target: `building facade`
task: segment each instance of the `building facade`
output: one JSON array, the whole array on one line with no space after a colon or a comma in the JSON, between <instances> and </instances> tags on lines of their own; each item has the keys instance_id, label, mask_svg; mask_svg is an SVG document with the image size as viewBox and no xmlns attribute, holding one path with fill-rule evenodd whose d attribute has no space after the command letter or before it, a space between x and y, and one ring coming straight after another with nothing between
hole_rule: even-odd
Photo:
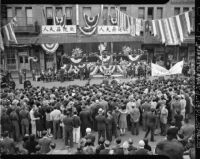
<instances>
[{"instance_id":1,"label":"building facade","mask_svg":"<svg viewBox=\"0 0 200 159\"><path fill-rule=\"evenodd\" d=\"M22 69L25 69L29 71L34 70L32 69L39 71L47 69L49 67L55 67L59 69L61 65L61 57L64 53L70 55L73 49L77 47L81 48L85 53L98 52L98 45L102 42L106 42L108 52L113 53L117 53L121 52L124 45L129 46L133 49L141 48L142 49L147 50L147 60L149 62L158 57L164 61L169 55L173 55L173 60L178 61L184 59L188 61L194 60L195 52L195 43L194 32L179 46L166 46L154 37L149 35L144 34L139 37L130 37L130 35L94 35L88 36L84 35L79 31L77 30L76 34L41 35L41 30L43 25L54 25L55 22L53 18L56 13L56 16L61 16L65 15L64 19L66 25L74 25L85 26L85 22L83 17L84 13L90 16L94 16L101 12L101 5L82 4L78 6L78 13L77 10L77 5L62 4L58 5L42 4L35 5L31 4L26 4L22 5L18 4L6 5L6 17L3 17L5 23L7 22L12 18L16 16L17 20L17 26L14 28L18 43L18 45L6 45L3 54L3 59L0 64L4 63L5 68L13 72L17 72ZM179 14L189 10L194 10L195 1L193 0L185 1L187 0L170 0L167 4L133 5L103 5L103 14L99 21L98 25L111 25L111 23L109 15L115 15L115 6L123 12L133 17L138 18L152 20L165 18ZM55 53L51 54L46 53L41 46L41 44L50 43L54 42L58 42L59 46ZM30 55L38 58L37 63L29 60ZM77 13L79 21L77 23Z\"/></svg>"}]
</instances>

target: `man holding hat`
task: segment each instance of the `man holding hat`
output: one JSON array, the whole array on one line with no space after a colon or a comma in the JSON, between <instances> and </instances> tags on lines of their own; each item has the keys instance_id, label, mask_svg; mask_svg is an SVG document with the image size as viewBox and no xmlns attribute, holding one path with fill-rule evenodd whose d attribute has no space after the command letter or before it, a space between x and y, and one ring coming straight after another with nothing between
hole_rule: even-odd
<instances>
[{"instance_id":1,"label":"man holding hat","mask_svg":"<svg viewBox=\"0 0 200 159\"><path fill-rule=\"evenodd\" d=\"M98 137L98 141L99 140L101 136L105 138L106 124L106 119L104 115L103 114L103 110L101 107L98 111L99 116L98 114L95 118L97 122Z\"/></svg>"}]
</instances>

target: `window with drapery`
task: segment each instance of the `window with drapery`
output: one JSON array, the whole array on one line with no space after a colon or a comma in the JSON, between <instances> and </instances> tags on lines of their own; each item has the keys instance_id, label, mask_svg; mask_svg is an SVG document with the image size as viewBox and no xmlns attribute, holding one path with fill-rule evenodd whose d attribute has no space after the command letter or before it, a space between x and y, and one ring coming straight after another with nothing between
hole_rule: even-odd
<instances>
[{"instance_id":1,"label":"window with drapery","mask_svg":"<svg viewBox=\"0 0 200 159\"><path fill-rule=\"evenodd\" d=\"M162 7L158 7L157 9L156 16L157 14L157 19L162 19L163 17L163 8Z\"/></svg>"},{"instance_id":2,"label":"window with drapery","mask_svg":"<svg viewBox=\"0 0 200 159\"><path fill-rule=\"evenodd\" d=\"M26 10L26 21L27 25L32 25L33 23L33 19L32 8L31 7L27 7Z\"/></svg>"},{"instance_id":3,"label":"window with drapery","mask_svg":"<svg viewBox=\"0 0 200 159\"><path fill-rule=\"evenodd\" d=\"M115 7L111 7L110 10L110 14L112 17L116 17L116 12Z\"/></svg>"},{"instance_id":4,"label":"window with drapery","mask_svg":"<svg viewBox=\"0 0 200 159\"><path fill-rule=\"evenodd\" d=\"M21 7L16 7L15 9L15 13L17 21L17 25L19 26L23 26L23 22L22 9Z\"/></svg>"},{"instance_id":5,"label":"window with drapery","mask_svg":"<svg viewBox=\"0 0 200 159\"><path fill-rule=\"evenodd\" d=\"M47 7L46 10L47 24L48 25L53 25L53 8L51 7Z\"/></svg>"},{"instance_id":6,"label":"window with drapery","mask_svg":"<svg viewBox=\"0 0 200 159\"><path fill-rule=\"evenodd\" d=\"M189 11L189 7L184 7L183 10L183 12L185 12Z\"/></svg>"},{"instance_id":7,"label":"window with drapery","mask_svg":"<svg viewBox=\"0 0 200 159\"><path fill-rule=\"evenodd\" d=\"M174 15L179 15L180 13L180 7L175 7L174 10Z\"/></svg>"},{"instance_id":8,"label":"window with drapery","mask_svg":"<svg viewBox=\"0 0 200 159\"><path fill-rule=\"evenodd\" d=\"M11 7L8 7L7 10L7 18L9 22L13 17L13 12Z\"/></svg>"},{"instance_id":9,"label":"window with drapery","mask_svg":"<svg viewBox=\"0 0 200 159\"><path fill-rule=\"evenodd\" d=\"M138 10L138 18L141 19L145 19L145 8L143 7L139 7Z\"/></svg>"},{"instance_id":10,"label":"window with drapery","mask_svg":"<svg viewBox=\"0 0 200 159\"><path fill-rule=\"evenodd\" d=\"M66 7L65 11L66 17L66 25L72 25L72 7Z\"/></svg>"},{"instance_id":11,"label":"window with drapery","mask_svg":"<svg viewBox=\"0 0 200 159\"><path fill-rule=\"evenodd\" d=\"M153 20L154 18L154 13L153 15L154 9L153 7L149 7L148 9L147 16L148 20Z\"/></svg>"},{"instance_id":12,"label":"window with drapery","mask_svg":"<svg viewBox=\"0 0 200 159\"><path fill-rule=\"evenodd\" d=\"M107 25L108 15L108 7L103 7L103 25Z\"/></svg>"},{"instance_id":13,"label":"window with drapery","mask_svg":"<svg viewBox=\"0 0 200 159\"><path fill-rule=\"evenodd\" d=\"M120 11L123 11L121 12L126 13L127 9L126 7L120 7Z\"/></svg>"},{"instance_id":14,"label":"window with drapery","mask_svg":"<svg viewBox=\"0 0 200 159\"><path fill-rule=\"evenodd\" d=\"M63 15L62 7L56 7L55 12L56 10L56 17L61 18Z\"/></svg>"}]
</instances>

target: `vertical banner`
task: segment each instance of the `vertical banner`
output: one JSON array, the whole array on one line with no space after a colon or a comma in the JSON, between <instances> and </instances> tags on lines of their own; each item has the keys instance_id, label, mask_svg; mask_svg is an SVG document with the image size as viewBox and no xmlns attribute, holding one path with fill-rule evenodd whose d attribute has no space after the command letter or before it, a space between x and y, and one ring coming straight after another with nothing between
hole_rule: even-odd
<instances>
[{"instance_id":1,"label":"vertical banner","mask_svg":"<svg viewBox=\"0 0 200 159\"><path fill-rule=\"evenodd\" d=\"M79 25L79 6L80 5L76 4L76 25Z\"/></svg>"}]
</instances>

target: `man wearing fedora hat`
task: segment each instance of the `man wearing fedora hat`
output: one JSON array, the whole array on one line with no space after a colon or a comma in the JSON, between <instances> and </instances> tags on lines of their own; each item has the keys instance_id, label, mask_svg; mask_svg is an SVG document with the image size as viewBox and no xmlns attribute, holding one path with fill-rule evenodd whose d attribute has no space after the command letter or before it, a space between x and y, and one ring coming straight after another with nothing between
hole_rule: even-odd
<instances>
[{"instance_id":1,"label":"man wearing fedora hat","mask_svg":"<svg viewBox=\"0 0 200 159\"><path fill-rule=\"evenodd\" d=\"M103 110L101 107L98 111L99 116L98 114L95 118L97 122L97 126L98 136L98 140L99 140L101 136L105 138L106 124L106 119L104 115L103 114Z\"/></svg>"}]
</instances>

